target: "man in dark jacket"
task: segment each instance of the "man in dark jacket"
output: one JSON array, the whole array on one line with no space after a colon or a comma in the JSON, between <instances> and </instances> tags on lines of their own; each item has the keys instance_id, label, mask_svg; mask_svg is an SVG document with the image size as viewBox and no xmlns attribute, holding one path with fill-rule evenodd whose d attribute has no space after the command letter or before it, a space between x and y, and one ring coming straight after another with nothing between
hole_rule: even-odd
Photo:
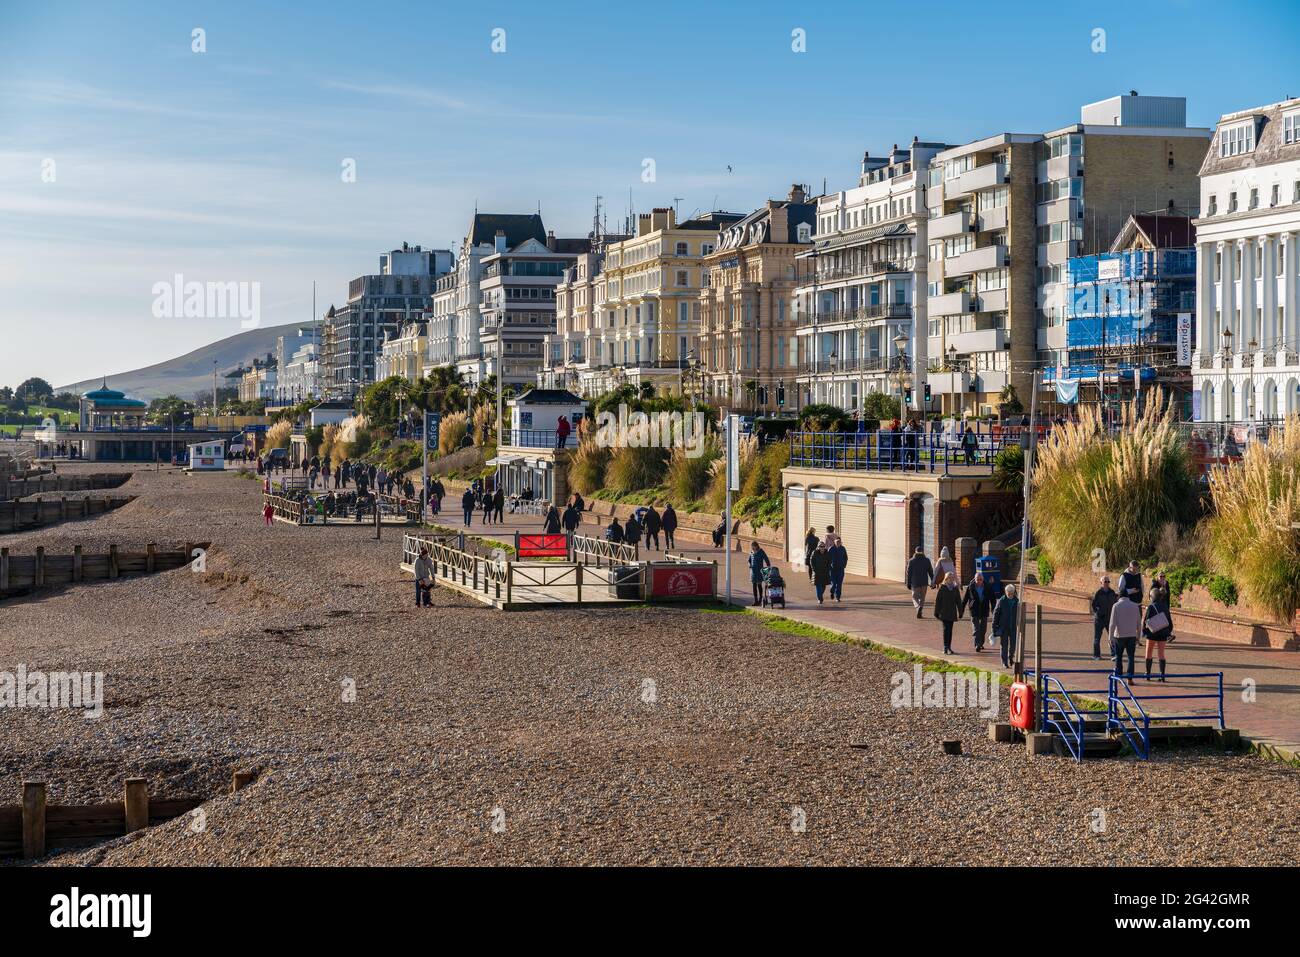
<instances>
[{"instance_id":1,"label":"man in dark jacket","mask_svg":"<svg viewBox=\"0 0 1300 957\"><path fill-rule=\"evenodd\" d=\"M905 584L911 591L917 619L923 618L923 609L929 587L933 584L934 574L932 563L924 554L923 547L918 545L915 549L914 555L908 562L906 569Z\"/></svg>"},{"instance_id":2,"label":"man in dark jacket","mask_svg":"<svg viewBox=\"0 0 1300 957\"><path fill-rule=\"evenodd\" d=\"M832 545L827 549L830 559L830 597L837 602L842 602L842 588L847 566L848 557L847 550L843 543L842 537L836 536Z\"/></svg>"},{"instance_id":3,"label":"man in dark jacket","mask_svg":"<svg viewBox=\"0 0 1300 957\"><path fill-rule=\"evenodd\" d=\"M963 600L963 607L970 615L973 641L976 652L982 652L988 621L996 598L981 572L977 572L967 587Z\"/></svg>"},{"instance_id":4,"label":"man in dark jacket","mask_svg":"<svg viewBox=\"0 0 1300 957\"><path fill-rule=\"evenodd\" d=\"M1124 572L1120 575L1118 594L1125 597L1136 603L1141 604L1145 592L1144 585L1140 569L1136 561L1131 561Z\"/></svg>"},{"instance_id":5,"label":"man in dark jacket","mask_svg":"<svg viewBox=\"0 0 1300 957\"><path fill-rule=\"evenodd\" d=\"M612 516L610 522L605 531L605 537L607 541L615 544L619 544L623 543L625 536L624 530L616 516Z\"/></svg>"},{"instance_id":6,"label":"man in dark jacket","mask_svg":"<svg viewBox=\"0 0 1300 957\"><path fill-rule=\"evenodd\" d=\"M661 526L661 517L652 504L646 512L643 519L645 532L646 549L659 549L659 533Z\"/></svg>"},{"instance_id":7,"label":"man in dark jacket","mask_svg":"<svg viewBox=\"0 0 1300 957\"><path fill-rule=\"evenodd\" d=\"M1092 658L1100 661L1101 636L1109 630L1111 612L1119 597L1118 593L1112 588L1109 576L1103 576L1100 581L1100 588L1095 592L1091 602L1091 608L1094 618L1094 634Z\"/></svg>"},{"instance_id":8,"label":"man in dark jacket","mask_svg":"<svg viewBox=\"0 0 1300 957\"><path fill-rule=\"evenodd\" d=\"M635 544L639 545L642 533L642 527L633 514L626 521L623 528L624 534L624 541L628 544Z\"/></svg>"},{"instance_id":9,"label":"man in dark jacket","mask_svg":"<svg viewBox=\"0 0 1300 957\"><path fill-rule=\"evenodd\" d=\"M674 538L675 531L678 526L677 514L670 503L665 508L661 518L661 523L665 539L665 549L669 550L675 547Z\"/></svg>"},{"instance_id":10,"label":"man in dark jacket","mask_svg":"<svg viewBox=\"0 0 1300 957\"><path fill-rule=\"evenodd\" d=\"M581 520L580 514L572 503L566 507L562 517L562 524L565 531L573 534L577 529Z\"/></svg>"},{"instance_id":11,"label":"man in dark jacket","mask_svg":"<svg viewBox=\"0 0 1300 957\"><path fill-rule=\"evenodd\" d=\"M1017 596L1016 585L1008 584L1004 588L1004 595L998 599L994 607L992 619L994 635L1000 638L1001 659L1004 667L1011 667L1014 663L1018 636L1020 600Z\"/></svg>"},{"instance_id":12,"label":"man in dark jacket","mask_svg":"<svg viewBox=\"0 0 1300 957\"><path fill-rule=\"evenodd\" d=\"M505 495L503 487L499 483L493 495L493 507L494 521L498 524L502 523L504 519Z\"/></svg>"},{"instance_id":13,"label":"man in dark jacket","mask_svg":"<svg viewBox=\"0 0 1300 957\"><path fill-rule=\"evenodd\" d=\"M461 500L463 513L463 519L464 523L467 527L471 525L475 508L476 498L474 492L471 488L466 488Z\"/></svg>"}]
</instances>

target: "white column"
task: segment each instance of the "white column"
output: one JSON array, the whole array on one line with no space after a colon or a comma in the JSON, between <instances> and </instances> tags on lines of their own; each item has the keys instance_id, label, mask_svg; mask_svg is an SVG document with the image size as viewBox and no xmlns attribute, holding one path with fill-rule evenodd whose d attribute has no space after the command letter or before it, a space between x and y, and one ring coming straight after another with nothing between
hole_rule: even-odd
<instances>
[{"instance_id":1,"label":"white column","mask_svg":"<svg viewBox=\"0 0 1300 957\"><path fill-rule=\"evenodd\" d=\"M1251 238L1244 238L1239 241L1242 262L1240 292L1241 314L1241 323L1239 347L1243 353L1248 351L1248 344L1252 337L1258 339L1258 331L1255 324L1256 297L1255 240Z\"/></svg>"},{"instance_id":2,"label":"white column","mask_svg":"<svg viewBox=\"0 0 1300 957\"><path fill-rule=\"evenodd\" d=\"M1285 261L1283 273L1285 290L1284 295L1284 305L1285 311L1283 337L1287 349L1293 351L1300 347L1300 316L1297 316L1297 299L1300 294L1297 287L1300 282L1300 232L1292 231L1287 234L1284 253Z\"/></svg>"},{"instance_id":3,"label":"white column","mask_svg":"<svg viewBox=\"0 0 1300 957\"><path fill-rule=\"evenodd\" d=\"M1220 329L1216 330L1219 340L1215 344L1216 351L1222 348L1222 330L1231 330L1235 337L1239 331L1236 327L1235 318L1236 294L1235 281L1236 243L1231 241L1217 243L1220 260L1219 307L1221 315Z\"/></svg>"},{"instance_id":4,"label":"white column","mask_svg":"<svg viewBox=\"0 0 1300 957\"><path fill-rule=\"evenodd\" d=\"M1271 235L1261 235L1258 240L1262 253L1262 267L1261 272L1262 286L1259 304L1261 308L1262 316L1259 341L1262 349L1269 354L1276 354L1278 347L1279 332L1276 319L1277 288L1276 253L1275 237Z\"/></svg>"},{"instance_id":5,"label":"white column","mask_svg":"<svg viewBox=\"0 0 1300 957\"><path fill-rule=\"evenodd\" d=\"M1196 302L1197 350L1201 356L1211 356L1215 348L1215 339L1218 334L1215 324L1215 293L1214 270L1215 243L1204 242L1197 245L1197 297Z\"/></svg>"}]
</instances>

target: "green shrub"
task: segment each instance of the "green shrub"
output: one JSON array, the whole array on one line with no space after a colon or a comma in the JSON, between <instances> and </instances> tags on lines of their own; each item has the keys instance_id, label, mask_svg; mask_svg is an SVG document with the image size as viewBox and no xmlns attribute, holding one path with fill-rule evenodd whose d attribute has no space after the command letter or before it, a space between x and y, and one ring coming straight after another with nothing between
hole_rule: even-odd
<instances>
[{"instance_id":1,"label":"green shrub","mask_svg":"<svg viewBox=\"0 0 1300 957\"><path fill-rule=\"evenodd\" d=\"M1043 585L1050 585L1055 576L1055 569L1050 558L1046 554L1039 553L1036 559L1036 564L1039 583Z\"/></svg>"},{"instance_id":2,"label":"green shrub","mask_svg":"<svg viewBox=\"0 0 1300 957\"><path fill-rule=\"evenodd\" d=\"M799 414L800 428L806 431L823 432L834 432L843 431L849 422L849 415L841 408L832 404L822 403L814 403L803 407Z\"/></svg>"},{"instance_id":3,"label":"green shrub","mask_svg":"<svg viewBox=\"0 0 1300 957\"><path fill-rule=\"evenodd\" d=\"M1238 599L1237 585L1230 579L1225 576L1217 574L1211 574L1206 579L1205 586L1212 598L1226 606L1236 606Z\"/></svg>"},{"instance_id":4,"label":"green shrub","mask_svg":"<svg viewBox=\"0 0 1300 957\"><path fill-rule=\"evenodd\" d=\"M687 456L685 448L673 448L668 467L666 485L671 500L675 503L691 502L699 498L707 491L711 478L711 465L723 455L715 439L711 436L705 439L700 455L693 457Z\"/></svg>"},{"instance_id":5,"label":"green shrub","mask_svg":"<svg viewBox=\"0 0 1300 957\"><path fill-rule=\"evenodd\" d=\"M662 448L623 446L614 451L610 458L606 472L606 486L620 493L657 486L663 481L667 466L667 450Z\"/></svg>"},{"instance_id":6,"label":"green shrub","mask_svg":"<svg viewBox=\"0 0 1300 957\"><path fill-rule=\"evenodd\" d=\"M994 484L1000 491L1021 491L1023 487L1024 451L1019 444L1006 446L997 453L994 460L993 477Z\"/></svg>"}]
</instances>

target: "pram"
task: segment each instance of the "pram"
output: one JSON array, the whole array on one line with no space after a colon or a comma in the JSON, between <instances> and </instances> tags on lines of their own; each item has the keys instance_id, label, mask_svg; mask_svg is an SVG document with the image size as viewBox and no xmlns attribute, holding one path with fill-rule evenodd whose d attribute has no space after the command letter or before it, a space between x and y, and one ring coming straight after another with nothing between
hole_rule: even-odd
<instances>
[{"instance_id":1,"label":"pram","mask_svg":"<svg viewBox=\"0 0 1300 957\"><path fill-rule=\"evenodd\" d=\"M778 569L772 566L767 566L763 572L763 592L762 605L765 606L785 608L785 582Z\"/></svg>"}]
</instances>

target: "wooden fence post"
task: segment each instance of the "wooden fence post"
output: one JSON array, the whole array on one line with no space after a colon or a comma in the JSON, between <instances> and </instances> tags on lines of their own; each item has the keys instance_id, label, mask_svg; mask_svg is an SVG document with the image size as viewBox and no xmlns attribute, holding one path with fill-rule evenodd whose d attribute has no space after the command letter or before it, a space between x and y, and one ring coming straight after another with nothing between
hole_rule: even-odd
<instances>
[{"instance_id":1,"label":"wooden fence post","mask_svg":"<svg viewBox=\"0 0 1300 957\"><path fill-rule=\"evenodd\" d=\"M74 546L73 565L73 582L81 582L84 576L83 555L83 546L79 544Z\"/></svg>"},{"instance_id":2,"label":"wooden fence post","mask_svg":"<svg viewBox=\"0 0 1300 957\"><path fill-rule=\"evenodd\" d=\"M60 501L60 520L66 520L68 516L67 501L66 496L61 496Z\"/></svg>"},{"instance_id":3,"label":"wooden fence post","mask_svg":"<svg viewBox=\"0 0 1300 957\"><path fill-rule=\"evenodd\" d=\"M576 601L579 605L582 600L583 566L581 563L576 563L575 567L576 583Z\"/></svg>"},{"instance_id":4,"label":"wooden fence post","mask_svg":"<svg viewBox=\"0 0 1300 957\"><path fill-rule=\"evenodd\" d=\"M115 579L119 576L118 557L118 546L115 544L110 544L109 548L108 567L108 578Z\"/></svg>"},{"instance_id":5,"label":"wooden fence post","mask_svg":"<svg viewBox=\"0 0 1300 957\"><path fill-rule=\"evenodd\" d=\"M34 587L37 588L43 587L45 583L45 551L44 546L38 546L35 551L34 572Z\"/></svg>"},{"instance_id":6,"label":"wooden fence post","mask_svg":"<svg viewBox=\"0 0 1300 957\"><path fill-rule=\"evenodd\" d=\"M149 818L149 802L146 779L141 777L133 777L126 779L124 790L125 830L128 834L147 827Z\"/></svg>"},{"instance_id":7,"label":"wooden fence post","mask_svg":"<svg viewBox=\"0 0 1300 957\"><path fill-rule=\"evenodd\" d=\"M44 856L46 849L46 792L44 782L34 781L24 781L22 785L22 815L23 857L34 858Z\"/></svg>"},{"instance_id":8,"label":"wooden fence post","mask_svg":"<svg viewBox=\"0 0 1300 957\"><path fill-rule=\"evenodd\" d=\"M10 565L9 550L7 547L0 548L0 594L9 590L10 582Z\"/></svg>"},{"instance_id":9,"label":"wooden fence post","mask_svg":"<svg viewBox=\"0 0 1300 957\"><path fill-rule=\"evenodd\" d=\"M152 573L155 571L156 563L156 543L148 543L146 546L146 573Z\"/></svg>"}]
</instances>

